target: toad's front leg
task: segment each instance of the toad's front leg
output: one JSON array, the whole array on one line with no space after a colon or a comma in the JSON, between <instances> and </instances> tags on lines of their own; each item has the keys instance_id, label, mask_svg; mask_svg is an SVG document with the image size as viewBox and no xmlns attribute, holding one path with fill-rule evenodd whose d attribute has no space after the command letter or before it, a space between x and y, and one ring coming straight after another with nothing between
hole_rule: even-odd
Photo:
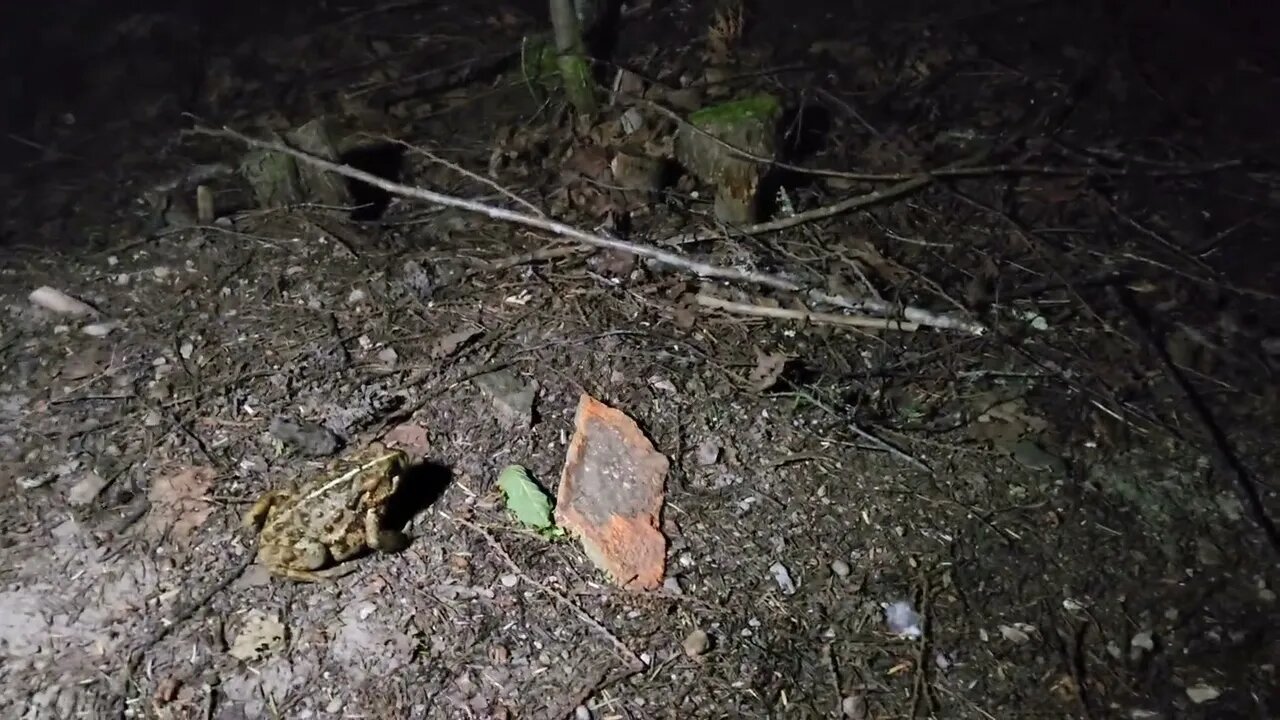
<instances>
[{"instance_id":1,"label":"toad's front leg","mask_svg":"<svg viewBox=\"0 0 1280 720\"><path fill-rule=\"evenodd\" d=\"M383 515L375 508L366 509L364 521L365 538L367 546L377 551L388 553L398 552L406 548L409 544L409 537L401 531L385 528Z\"/></svg>"}]
</instances>

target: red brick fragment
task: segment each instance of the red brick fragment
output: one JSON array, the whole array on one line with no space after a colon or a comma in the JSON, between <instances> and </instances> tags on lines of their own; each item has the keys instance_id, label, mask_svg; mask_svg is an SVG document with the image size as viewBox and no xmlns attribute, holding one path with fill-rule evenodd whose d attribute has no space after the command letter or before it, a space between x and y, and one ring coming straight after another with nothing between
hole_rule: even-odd
<instances>
[{"instance_id":1,"label":"red brick fragment","mask_svg":"<svg viewBox=\"0 0 1280 720\"><path fill-rule=\"evenodd\" d=\"M666 539L658 529L669 460L657 451L635 422L625 414L584 393L581 397L575 419L575 433L567 452L557 497L556 523L577 536L593 563L609 574L614 582L631 589L654 589L662 584L665 568Z\"/></svg>"}]
</instances>

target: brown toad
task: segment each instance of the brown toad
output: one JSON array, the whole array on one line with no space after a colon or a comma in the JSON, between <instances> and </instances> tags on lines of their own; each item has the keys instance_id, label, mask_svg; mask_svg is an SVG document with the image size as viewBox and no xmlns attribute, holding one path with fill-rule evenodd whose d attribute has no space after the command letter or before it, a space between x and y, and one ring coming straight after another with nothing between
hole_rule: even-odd
<instances>
[{"instance_id":1,"label":"brown toad","mask_svg":"<svg viewBox=\"0 0 1280 720\"><path fill-rule=\"evenodd\" d=\"M387 501L397 490L409 458L404 453L375 443L357 454L338 459L313 481L296 490L276 490L264 494L244 516L244 524L259 531L258 559L274 574L299 581L329 580L349 573L353 568L336 566L369 550L396 552L408 545L408 538L402 532L385 528L384 519Z\"/></svg>"}]
</instances>

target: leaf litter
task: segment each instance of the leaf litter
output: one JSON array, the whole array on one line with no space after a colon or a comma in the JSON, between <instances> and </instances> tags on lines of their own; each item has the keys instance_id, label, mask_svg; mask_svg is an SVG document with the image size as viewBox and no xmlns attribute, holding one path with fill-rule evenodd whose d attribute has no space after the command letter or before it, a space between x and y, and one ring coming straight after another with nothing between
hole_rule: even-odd
<instances>
[{"instance_id":1,"label":"leaf litter","mask_svg":"<svg viewBox=\"0 0 1280 720\"><path fill-rule=\"evenodd\" d=\"M296 28L287 45L257 37L273 8L212 39L205 66L176 61L162 46L194 35L195 23L167 11L120 20L70 13L102 47L48 48L61 64L91 50L96 73L84 96L37 107L7 145L3 224L5 321L0 329L0 478L6 655L0 707L39 716L108 716L158 697L172 716L312 715L566 716L573 712L768 717L780 712L973 718L1157 713L1271 716L1266 653L1202 651L1259 630L1279 585L1257 509L1220 469L1274 473L1274 407L1265 378L1275 364L1273 219L1245 200L1274 196L1274 177L1237 160L1265 156L1274 89L1256 80L1247 37L1230 42L1180 8L1118 16L1053 3L959 20L886 5L842 24L827 3L756 9L710 59L680 52L619 57L637 71L596 125L581 133L468 48L475 31L508 51L541 28L539 17L477 5L449 11L397 3ZM268 422L277 415L307 417L359 447L386 427L431 428L401 439L433 456L410 487L412 547L326 589L298 590L235 575L248 547L230 529L243 501L313 463L275 452ZM436 148L406 155L399 177L464 198L494 198L738 273L711 277L622 251L588 252L472 215L396 198L373 223L325 203L263 209L232 171L241 147L178 134L173 98L193 98L213 125L296 128L330 112L350 131ZM724 228L705 222L714 190L685 177L628 194L610 186L659 148L678 122L625 93L689 112L743 93L785 86L806 113L788 131L830 130L791 162L827 170L786 193L785 228ZM645 430L602 452L599 435L574 447L585 458L671 457L659 506L640 525L665 539L663 582L652 590L619 589L579 546L507 531L516 512L487 504L500 468L516 463L598 510L632 508L605 466L570 463L574 407L585 390ZM283 623L288 607L288 672L270 658L251 669L224 662L218 626L255 608ZM708 29L668 13L718 14L697 4L625 8L631 46L704 46ZM537 410L504 424L469 380L505 367L536 384ZM935 323L913 333L835 326L816 310L978 321L996 332L972 337ZM886 622L876 597L913 596L930 623L911 645L864 630ZM1199 48L1195 72L1215 109L1183 127L1176 82L1190 27ZM1144 63L1096 63L1081 39L1126 32L1123 23L1154 23L1140 47L1111 43ZM31 300L39 287L90 304L112 318L82 326L73 302L52 311ZM1200 392L1231 444L1223 451L1183 399L1186 386ZM133 652L146 671L116 685L101 681L114 651ZM1123 645L1136 626L1160 640L1132 663ZM722 282L736 286L735 305L692 303ZM1075 95L1063 82L1091 67L1100 74L1091 94ZM946 159L994 149L987 167L948 169ZM153 77L134 83L124 58L150 54ZM1145 334L1145 324L1167 332L1172 370ZM889 193L906 176L940 168L937 181ZM692 655L681 645L702 627L715 650ZM818 59L834 68L819 88L801 71ZM1020 399L979 423L981 399ZM701 438L716 438L726 451L705 467ZM781 595L772 566L793 573L794 595ZM250 72L242 57L265 57L276 73ZM580 524L590 536L611 521L604 511ZM762 46L752 28L791 27ZM924 645L957 662L924 662ZM646 657L657 670L622 679ZM429 44L405 27L433 27ZM458 479L441 485L435 461Z\"/></svg>"}]
</instances>

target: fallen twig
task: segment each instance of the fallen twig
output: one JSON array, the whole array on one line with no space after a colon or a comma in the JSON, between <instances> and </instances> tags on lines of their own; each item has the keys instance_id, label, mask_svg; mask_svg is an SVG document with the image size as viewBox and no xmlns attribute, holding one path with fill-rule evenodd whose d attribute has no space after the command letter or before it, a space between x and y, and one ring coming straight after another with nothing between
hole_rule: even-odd
<instances>
[{"instance_id":1,"label":"fallen twig","mask_svg":"<svg viewBox=\"0 0 1280 720\"><path fill-rule=\"evenodd\" d=\"M847 424L849 429L855 434L908 464L930 475L934 474L933 470L925 463L885 440L864 429L855 421L849 418L812 394L802 390L795 390L791 394L808 402L823 410L835 418Z\"/></svg>"},{"instance_id":2,"label":"fallen twig","mask_svg":"<svg viewBox=\"0 0 1280 720\"><path fill-rule=\"evenodd\" d=\"M462 175L490 187L525 208L538 217L545 217L546 215L542 210L490 178L480 175L441 157L425 149L386 135L366 135L374 139L400 146L411 152L417 153Z\"/></svg>"},{"instance_id":3,"label":"fallen twig","mask_svg":"<svg viewBox=\"0 0 1280 720\"><path fill-rule=\"evenodd\" d=\"M1280 554L1280 529L1269 515L1252 472L1247 468L1205 401L1174 362L1161 340L1130 293L1111 286L1110 292L1135 320L1148 346L1158 359L1167 378L1180 389L1187 404L1210 439L1214 470L1219 474L1229 475L1241 497L1242 503L1274 551Z\"/></svg>"},{"instance_id":4,"label":"fallen twig","mask_svg":"<svg viewBox=\"0 0 1280 720\"><path fill-rule=\"evenodd\" d=\"M674 111L648 99L627 96L628 100L640 103L711 140L735 155L754 162L817 177L829 177L868 182L905 181L927 174L936 177L968 177L1007 174L1053 176L1084 176L1102 173L1113 175L1184 176L1211 173L1244 166L1244 161L1238 159L1149 169L1109 168L1098 166L1072 167L1056 167L1047 165L1007 164L973 165L971 160L922 173L918 172L892 173L863 173L801 166L754 154L736 146L694 125Z\"/></svg>"},{"instance_id":5,"label":"fallen twig","mask_svg":"<svg viewBox=\"0 0 1280 720\"><path fill-rule=\"evenodd\" d=\"M982 335L987 329L978 323L936 314L922 309L896 306L886 302L843 296L806 288L782 277L760 272L713 265L648 245L588 233L563 223L395 182L355 168L323 159L280 143L252 138L229 128L218 129L198 127L186 132L238 140L250 146L286 154L325 170L366 183L390 193L474 212L495 219L540 229L590 245L624 252L685 270L701 277L754 284L785 291L806 294L813 300L852 310L870 311L890 316L899 316L921 325ZM927 176L922 176L872 195L878 199L905 192L904 186L919 187L932 180ZM797 222L793 217L777 221L777 227L788 227ZM844 211L830 205L827 216ZM866 205L868 196L852 199Z\"/></svg>"},{"instance_id":6,"label":"fallen twig","mask_svg":"<svg viewBox=\"0 0 1280 720\"><path fill-rule=\"evenodd\" d=\"M912 332L918 329L919 324L890 318L884 318L823 313L765 306L757 304L736 302L701 293L695 296L696 302L700 305L724 310L735 313L763 317L803 320L816 323L875 329L888 329Z\"/></svg>"},{"instance_id":7,"label":"fallen twig","mask_svg":"<svg viewBox=\"0 0 1280 720\"><path fill-rule=\"evenodd\" d=\"M207 588L188 603L175 611L171 617L166 619L129 653L124 666L120 669L117 681L120 691L117 697L117 703L120 716L125 717L129 684L147 652L166 638L184 622L206 605L219 593L236 581L255 560L257 553L256 540L253 545L242 559L221 578Z\"/></svg>"},{"instance_id":8,"label":"fallen twig","mask_svg":"<svg viewBox=\"0 0 1280 720\"><path fill-rule=\"evenodd\" d=\"M830 218L866 206L904 195L933 182L934 176L927 174L920 174L908 178L891 186L843 200L826 206L765 222L737 228L736 232L745 235L753 235L776 231L815 221ZM672 237L662 242L663 245L672 246L705 240L719 236L720 232L709 230Z\"/></svg>"},{"instance_id":9,"label":"fallen twig","mask_svg":"<svg viewBox=\"0 0 1280 720\"><path fill-rule=\"evenodd\" d=\"M487 531L476 524L462 518L454 517L454 520L482 536L503 562L514 573L531 586L537 588L571 610L581 621L609 640L620 657L627 662L629 667L634 670L644 669L645 664L631 649L609 630L561 593L532 579L510 556L500 542Z\"/></svg>"}]
</instances>

